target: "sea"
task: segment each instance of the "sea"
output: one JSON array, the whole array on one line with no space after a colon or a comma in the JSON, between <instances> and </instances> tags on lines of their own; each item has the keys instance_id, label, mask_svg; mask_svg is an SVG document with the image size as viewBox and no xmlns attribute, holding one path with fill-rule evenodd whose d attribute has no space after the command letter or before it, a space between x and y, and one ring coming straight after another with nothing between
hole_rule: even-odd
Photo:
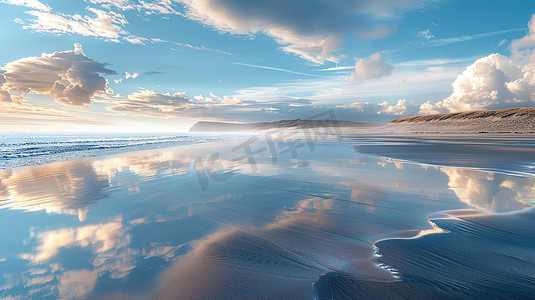
<instances>
[{"instance_id":1,"label":"sea","mask_svg":"<svg viewBox=\"0 0 535 300\"><path fill-rule=\"evenodd\" d=\"M78 134L74 133L5 133L0 135L0 169L6 169L24 166L44 164L71 159L114 154L125 152L187 145L221 141L238 137L236 134L219 134L187 133L82 133Z\"/></svg>"}]
</instances>

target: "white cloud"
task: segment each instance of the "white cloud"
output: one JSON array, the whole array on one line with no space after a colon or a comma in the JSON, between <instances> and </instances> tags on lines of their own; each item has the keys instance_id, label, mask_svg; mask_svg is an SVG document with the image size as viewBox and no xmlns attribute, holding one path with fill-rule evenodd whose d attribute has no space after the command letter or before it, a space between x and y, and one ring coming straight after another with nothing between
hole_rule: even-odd
<instances>
[{"instance_id":1,"label":"white cloud","mask_svg":"<svg viewBox=\"0 0 535 300\"><path fill-rule=\"evenodd\" d=\"M233 64L244 66L255 68L270 70L283 72L288 73L313 77L321 77L323 76L311 74L294 71L281 68L272 67L266 66L254 65L242 63L235 63Z\"/></svg>"},{"instance_id":2,"label":"white cloud","mask_svg":"<svg viewBox=\"0 0 535 300\"><path fill-rule=\"evenodd\" d=\"M116 8L124 11L129 10L136 10L144 13L148 15L155 14L172 14L183 15L176 10L177 2L172 0L163 0L155 1L151 2L139 1L139 3L135 3L129 0L88 0L88 2L95 4L100 5L104 8L109 9Z\"/></svg>"},{"instance_id":3,"label":"white cloud","mask_svg":"<svg viewBox=\"0 0 535 300\"><path fill-rule=\"evenodd\" d=\"M378 112L378 114L382 114L380 113L386 114L397 115L401 115L405 114L407 110L407 105L406 107L407 102L405 99L401 99L394 105L390 105L387 100L383 102L378 104L381 108Z\"/></svg>"},{"instance_id":4,"label":"white cloud","mask_svg":"<svg viewBox=\"0 0 535 300\"><path fill-rule=\"evenodd\" d=\"M296 55L312 62L320 64L326 61L338 62L339 58L334 53L342 43L344 34L360 30L371 26L364 26L370 24L377 24L377 18L391 18L405 11L425 7L430 3L438 1L389 0L361 1L334 0L326 2L322 0L300 0L288 1L284 0L262 1L228 0L178 0L185 5L187 17L213 27L219 31L234 34L252 35L262 33L274 38L279 44L283 45L282 50ZM374 35L378 36L385 34L385 27L379 24Z\"/></svg>"},{"instance_id":5,"label":"white cloud","mask_svg":"<svg viewBox=\"0 0 535 300\"><path fill-rule=\"evenodd\" d=\"M535 64L518 65L514 59L498 54L492 54L477 60L474 64L469 66L459 75L452 85L454 90L451 95L441 101L435 103L427 102L420 106L420 114L452 112L457 112L487 109L498 109L521 106L532 105L535 100Z\"/></svg>"},{"instance_id":6,"label":"white cloud","mask_svg":"<svg viewBox=\"0 0 535 300\"><path fill-rule=\"evenodd\" d=\"M479 57L469 57L467 58L445 59L432 59L416 60L401 62L396 64L396 68L407 67L413 67L428 68L432 66L441 66L448 67L461 65L463 68Z\"/></svg>"},{"instance_id":7,"label":"white cloud","mask_svg":"<svg viewBox=\"0 0 535 300\"><path fill-rule=\"evenodd\" d=\"M417 36L428 40L434 37L436 37L431 33L430 29L425 29L427 30L417 32Z\"/></svg>"},{"instance_id":8,"label":"white cloud","mask_svg":"<svg viewBox=\"0 0 535 300\"><path fill-rule=\"evenodd\" d=\"M436 103L429 101L421 105L420 114L469 111L473 110L496 109L533 105L535 101L535 59L523 59L526 57L535 56L533 50L528 47L535 47L535 15L533 15L529 23L530 31L525 37L511 42L512 56L508 57L500 54L492 54L477 60L460 74L452 84L453 90L450 96Z\"/></svg>"},{"instance_id":9,"label":"white cloud","mask_svg":"<svg viewBox=\"0 0 535 300\"><path fill-rule=\"evenodd\" d=\"M82 16L78 14L72 15L53 12L47 5L47 9L38 9L37 4L33 5L27 4L33 1L24 1L10 0L9 4L22 3L26 3L28 7L35 9L26 13L35 17L35 19L29 20L31 24L23 26L23 28L41 32L57 34L77 34L99 38L103 38L109 41L118 43L122 40L137 45L144 45L148 43L170 43L182 47L189 48L194 50L215 52L227 55L231 54L218 49L213 49L203 46L205 45L197 46L186 43L173 42L157 38L149 38L132 35L123 28L129 24L124 15L111 11L106 11L90 7L87 10L97 16L94 17L88 16ZM133 4L128 1L102 0L91 0L90 3L97 4L108 10L114 7L124 10L136 10L145 12L147 14L181 14L171 7L176 4L174 0L162 0L157 3L147 3L142 1L137 4ZM20 24L24 24L23 20L17 19L15 21Z\"/></svg>"},{"instance_id":10,"label":"white cloud","mask_svg":"<svg viewBox=\"0 0 535 300\"><path fill-rule=\"evenodd\" d=\"M132 78L133 79L137 78L139 75L140 74L136 72L132 74L128 73L130 72L125 72L125 78L128 79Z\"/></svg>"},{"instance_id":11,"label":"white cloud","mask_svg":"<svg viewBox=\"0 0 535 300\"><path fill-rule=\"evenodd\" d=\"M517 48L515 49L521 48L534 47L535 45L535 15L534 13L528 23L529 33L525 36L523 38L512 41L511 46L513 48Z\"/></svg>"},{"instance_id":12,"label":"white cloud","mask_svg":"<svg viewBox=\"0 0 535 300\"><path fill-rule=\"evenodd\" d=\"M326 68L319 70L322 71L337 71L350 70L354 69L354 66L338 66L336 67Z\"/></svg>"},{"instance_id":13,"label":"white cloud","mask_svg":"<svg viewBox=\"0 0 535 300\"><path fill-rule=\"evenodd\" d=\"M27 57L8 63L0 69L3 73L0 77L3 77L5 81L1 87L0 97L5 101L8 97L7 92L13 100L20 103L24 95L28 93L49 95L53 96L56 102L77 106L87 107L90 102L91 97L98 93L106 93L106 81L100 74L115 74L112 70L106 69L104 65L88 58L83 52L81 44L76 43L74 50L69 51L55 52L51 54L44 53L39 57Z\"/></svg>"},{"instance_id":14,"label":"white cloud","mask_svg":"<svg viewBox=\"0 0 535 300\"><path fill-rule=\"evenodd\" d=\"M379 118L386 120L390 115L405 113L417 108L397 100L409 97L426 98L435 93L438 101L450 92L448 86L462 70L461 63L467 59L456 61L411 61L399 72L374 80L366 80L356 84L348 81L346 77L334 76L318 79L314 78L297 80L270 87L252 87L236 91L234 95L222 97L213 94L207 95L196 95L190 99L185 93L178 93L182 99L178 101L172 101L162 104L162 100L168 99L174 94L142 90L129 96L116 96L109 98L100 97L97 101L111 104L107 109L116 112L133 113L172 118L200 118L233 121L257 121L259 117L271 119L265 112L276 111L280 114L279 118L301 118L335 107L346 118L356 118L355 112L359 113L358 117L365 117L369 121L377 117L377 112L383 110ZM422 68L429 63L445 67L439 72ZM388 100L393 105L380 106L376 103ZM403 105L407 109L403 113ZM460 66L450 66L452 64Z\"/></svg>"},{"instance_id":15,"label":"white cloud","mask_svg":"<svg viewBox=\"0 0 535 300\"><path fill-rule=\"evenodd\" d=\"M340 106L338 107L343 107L348 108L355 109L359 111L364 111L368 110L374 106L372 103L368 102L365 102L357 101L346 105Z\"/></svg>"},{"instance_id":16,"label":"white cloud","mask_svg":"<svg viewBox=\"0 0 535 300\"><path fill-rule=\"evenodd\" d=\"M51 10L49 6L44 4L43 4L37 0L2 0L1 3L3 3L20 6L24 6L29 8L47 12Z\"/></svg>"},{"instance_id":17,"label":"white cloud","mask_svg":"<svg viewBox=\"0 0 535 300\"><path fill-rule=\"evenodd\" d=\"M133 44L141 45L145 45L150 39L145 38L131 35L129 36L124 37L124 41L125 40Z\"/></svg>"},{"instance_id":18,"label":"white cloud","mask_svg":"<svg viewBox=\"0 0 535 300\"><path fill-rule=\"evenodd\" d=\"M116 95L110 98L103 97L94 100L101 102L111 104L107 109L116 112L134 113L155 116L171 118L196 118L224 120L247 120L251 121L256 120L259 115L265 116L265 112L288 112L295 111L295 107L300 106L304 109L317 110L321 110L321 108L308 107L311 101L300 99L288 99L282 102L280 98L270 100L254 99L244 100L240 97L234 96L225 96L221 97L211 93L209 97L201 95L195 95L192 100L184 92L173 93L162 93L149 90L141 90L125 97Z\"/></svg>"},{"instance_id":19,"label":"white cloud","mask_svg":"<svg viewBox=\"0 0 535 300\"><path fill-rule=\"evenodd\" d=\"M160 1L149 2L139 1L139 5L136 5L136 9L143 11L147 14L173 14L182 15L182 13L178 12L175 8L177 1L169 0L158 0Z\"/></svg>"},{"instance_id":20,"label":"white cloud","mask_svg":"<svg viewBox=\"0 0 535 300\"><path fill-rule=\"evenodd\" d=\"M373 54L368 58L358 59L355 65L355 74L357 79L377 79L386 76L390 75L394 68L395 67L385 60L381 53L377 52Z\"/></svg>"},{"instance_id":21,"label":"white cloud","mask_svg":"<svg viewBox=\"0 0 535 300\"><path fill-rule=\"evenodd\" d=\"M58 34L61 33L72 33L86 36L101 37L105 38L111 41L118 42L119 37L128 33L122 28L128 23L126 19L123 15L110 11L107 12L93 8L88 8L88 10L97 16L95 17L76 15L56 14L46 11L31 11L27 13L36 17L31 24L23 27L40 32L46 32Z\"/></svg>"},{"instance_id":22,"label":"white cloud","mask_svg":"<svg viewBox=\"0 0 535 300\"><path fill-rule=\"evenodd\" d=\"M130 3L130 0L89 0L88 2L99 5L107 9L110 9L114 7L124 11L127 10L131 10L136 9L134 5Z\"/></svg>"},{"instance_id":23,"label":"white cloud","mask_svg":"<svg viewBox=\"0 0 535 300\"><path fill-rule=\"evenodd\" d=\"M128 96L128 99L134 101L149 102L152 104L159 104L181 103L186 103L190 100L184 92L178 92L173 94L167 93L158 93L151 90L143 90L132 94Z\"/></svg>"},{"instance_id":24,"label":"white cloud","mask_svg":"<svg viewBox=\"0 0 535 300\"><path fill-rule=\"evenodd\" d=\"M408 67L391 75L374 80L366 80L356 84L348 81L347 77L335 76L319 79L313 78L288 82L272 87L252 87L236 91L236 96L242 99L261 101L283 101L280 99L308 99L312 105L346 105L358 99L363 102L374 101L394 100L410 97L423 99L436 94L437 100L451 92L449 85L463 69L463 67L456 67L448 68L442 72L437 72L421 68L419 62L412 62L416 67Z\"/></svg>"},{"instance_id":25,"label":"white cloud","mask_svg":"<svg viewBox=\"0 0 535 300\"><path fill-rule=\"evenodd\" d=\"M187 118L193 115L202 116L204 111L207 117L214 107L221 106L240 105L242 101L237 98L225 96L226 97L220 97L210 92L210 97L205 97L201 95L197 95L191 100L184 92L170 93L162 93L151 90L141 90L127 96L126 98L104 99L98 100L102 102L107 102L113 105L107 108L112 111L121 112L131 112L155 116L176 117L182 117Z\"/></svg>"},{"instance_id":26,"label":"white cloud","mask_svg":"<svg viewBox=\"0 0 535 300\"><path fill-rule=\"evenodd\" d=\"M128 95L126 99L115 99L109 100L115 104L108 109L119 112L133 112L152 115L166 115L171 116L175 113L186 109L190 103L189 99L185 93L179 92L173 94L167 93L160 93L150 90L142 90Z\"/></svg>"},{"instance_id":27,"label":"white cloud","mask_svg":"<svg viewBox=\"0 0 535 300\"><path fill-rule=\"evenodd\" d=\"M200 102L204 102L213 103L214 101L213 99L209 97L205 97L202 95L197 95L193 97L195 98L194 99Z\"/></svg>"},{"instance_id":28,"label":"white cloud","mask_svg":"<svg viewBox=\"0 0 535 300\"><path fill-rule=\"evenodd\" d=\"M460 36L456 37L437 39L426 42L425 45L432 46L440 46L452 44L457 43L483 38L497 35L524 30L523 28L519 28L515 29L510 29L484 33L479 34L465 35Z\"/></svg>"}]
</instances>

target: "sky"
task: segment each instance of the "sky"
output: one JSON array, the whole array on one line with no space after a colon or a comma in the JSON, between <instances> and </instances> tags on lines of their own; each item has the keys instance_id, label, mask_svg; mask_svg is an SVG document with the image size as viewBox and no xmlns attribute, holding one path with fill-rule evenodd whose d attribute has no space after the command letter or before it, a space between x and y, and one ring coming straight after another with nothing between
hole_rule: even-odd
<instances>
[{"instance_id":1,"label":"sky","mask_svg":"<svg viewBox=\"0 0 535 300\"><path fill-rule=\"evenodd\" d=\"M424 0L141 0L0 0L0 125L3 131L82 131L105 132L146 131L185 131L198 120L250 122L300 118L304 119L333 109L338 119L362 122L385 123L393 119L410 115L535 106L535 0L498 1Z\"/></svg>"}]
</instances>

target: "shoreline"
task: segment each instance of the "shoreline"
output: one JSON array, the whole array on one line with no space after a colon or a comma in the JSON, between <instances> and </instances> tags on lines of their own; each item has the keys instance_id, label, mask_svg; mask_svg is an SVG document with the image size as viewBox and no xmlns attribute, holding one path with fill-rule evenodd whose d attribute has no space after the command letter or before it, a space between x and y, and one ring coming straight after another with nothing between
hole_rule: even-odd
<instances>
[{"instance_id":1,"label":"shoreline","mask_svg":"<svg viewBox=\"0 0 535 300\"><path fill-rule=\"evenodd\" d=\"M124 153L128 153L178 147L189 146L200 144L215 143L223 141L244 138L241 135L231 134L226 135L213 133L201 133L197 134L185 133L181 135L175 135L169 136L161 134L148 135L144 134L139 135L145 139L153 139L156 141L147 145L142 143L135 145L116 146L112 144L109 148L107 145L99 146L96 140L92 149L70 150L61 151L61 148L57 153L43 154L38 154L33 156L12 158L6 158L0 165L0 170L12 169L17 168L24 167L45 165L57 162L87 158L94 158L110 156ZM66 134L51 135L54 137L59 137L68 136L75 137L78 135ZM186 138L205 138L206 140L197 141L193 139L189 140ZM135 133L127 136L138 137ZM117 135L109 135L113 140ZM122 141L127 139L123 139L124 134L119 140ZM34 135L29 132L28 136ZM64 143L59 140L58 144ZM162 138L162 142L157 140ZM168 141L165 139L175 139ZM25 136L20 134L16 136ZM84 142L82 138L81 142Z\"/></svg>"},{"instance_id":2,"label":"shoreline","mask_svg":"<svg viewBox=\"0 0 535 300\"><path fill-rule=\"evenodd\" d=\"M168 137L186 137L183 141L167 142L169 141L156 142L151 145L136 145L105 149L83 150L68 151L63 153L39 155L27 157L5 159L0 165L0 170L29 166L45 165L56 162L82 158L101 157L123 153L178 147L209 143L216 143L228 140L242 140L255 136L263 137L271 132L275 132L289 135L300 134L300 139L307 140L302 135L303 129L297 128L279 129L238 132L202 132L184 133L184 135L176 135ZM521 139L527 141L535 140L535 132L524 132L520 133L502 132L487 132L483 133L479 132L449 131L428 131L410 132L387 127L390 125L386 125L382 127L364 128L340 127L338 134L330 133L330 139L336 138L345 140L343 142L365 138L403 138L420 140L431 139L440 139L444 140L453 139L476 139L486 140L493 139L506 140ZM154 134L148 135L143 133L142 137L159 137L165 134ZM205 141L187 140L187 137L192 138L203 138L208 139ZM136 137L136 134L130 134L127 136ZM57 136L61 137L65 134L58 134ZM74 136L70 133L65 135L70 136ZM109 135L113 138L116 135Z\"/></svg>"}]
</instances>

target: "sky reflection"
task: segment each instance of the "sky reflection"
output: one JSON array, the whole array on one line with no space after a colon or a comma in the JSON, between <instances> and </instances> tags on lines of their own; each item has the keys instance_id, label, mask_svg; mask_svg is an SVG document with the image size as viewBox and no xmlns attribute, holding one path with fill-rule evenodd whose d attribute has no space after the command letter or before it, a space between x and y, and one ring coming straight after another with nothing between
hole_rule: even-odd
<instances>
[{"instance_id":1,"label":"sky reflection","mask_svg":"<svg viewBox=\"0 0 535 300\"><path fill-rule=\"evenodd\" d=\"M296 158L281 157L275 166L268 156L257 158L258 172L253 173L245 161L220 165L236 174L226 181L213 183L207 191L202 191L192 165L197 156L206 157L224 145L201 145L185 148L164 149L69 161L40 166L1 171L0 192L0 235L3 240L0 247L0 296L19 298L90 298L135 295L215 297L221 292L238 297L254 297L264 295L311 295L311 284L320 274L333 271L345 272L361 278L387 281L396 280L392 270L377 268L373 242L392 235L408 237L438 233L426 217L440 211L471 208L487 213L511 212L532 207L535 194L535 178L514 176L478 170L413 164L355 153L349 144L318 144L314 152L304 152Z\"/></svg>"}]
</instances>

